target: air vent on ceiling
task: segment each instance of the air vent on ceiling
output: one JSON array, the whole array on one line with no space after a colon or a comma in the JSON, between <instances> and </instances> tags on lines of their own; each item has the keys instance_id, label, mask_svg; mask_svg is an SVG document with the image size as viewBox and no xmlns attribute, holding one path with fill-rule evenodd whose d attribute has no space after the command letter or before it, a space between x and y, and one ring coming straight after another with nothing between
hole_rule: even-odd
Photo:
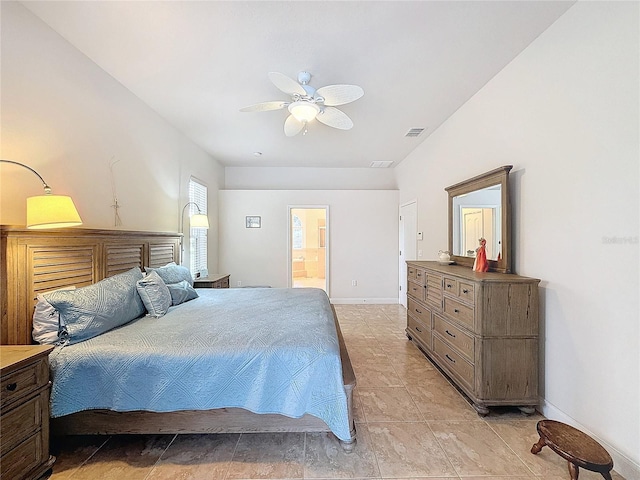
<instances>
[{"instance_id":1,"label":"air vent on ceiling","mask_svg":"<svg viewBox=\"0 0 640 480\"><path fill-rule=\"evenodd\" d=\"M405 137L417 137L422 134L422 132L426 129L424 128L411 128L405 135Z\"/></svg>"},{"instance_id":2,"label":"air vent on ceiling","mask_svg":"<svg viewBox=\"0 0 640 480\"><path fill-rule=\"evenodd\" d=\"M372 161L370 165L371 168L387 168L391 166L393 162L394 161Z\"/></svg>"}]
</instances>

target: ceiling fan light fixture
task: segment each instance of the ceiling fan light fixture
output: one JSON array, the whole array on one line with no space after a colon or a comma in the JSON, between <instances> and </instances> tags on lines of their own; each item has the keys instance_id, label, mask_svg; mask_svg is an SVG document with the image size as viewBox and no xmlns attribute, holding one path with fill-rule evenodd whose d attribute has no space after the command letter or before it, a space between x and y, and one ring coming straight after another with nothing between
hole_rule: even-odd
<instances>
[{"instance_id":1,"label":"ceiling fan light fixture","mask_svg":"<svg viewBox=\"0 0 640 480\"><path fill-rule=\"evenodd\" d=\"M300 122L305 123L312 121L320 112L320 108L314 103L302 100L291 103L288 107L289 112Z\"/></svg>"}]
</instances>

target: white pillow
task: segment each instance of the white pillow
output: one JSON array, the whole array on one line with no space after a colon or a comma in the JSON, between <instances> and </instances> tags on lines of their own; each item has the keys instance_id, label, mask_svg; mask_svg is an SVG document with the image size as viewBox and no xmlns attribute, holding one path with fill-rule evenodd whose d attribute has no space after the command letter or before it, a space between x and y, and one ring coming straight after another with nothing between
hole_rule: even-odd
<instances>
[{"instance_id":1,"label":"white pillow","mask_svg":"<svg viewBox=\"0 0 640 480\"><path fill-rule=\"evenodd\" d=\"M33 338L37 343L44 344L55 344L59 339L58 335L63 325L58 312L41 294L37 294L37 303L34 311L33 320L33 329L32 334ZM71 290L75 290L76 286L71 286L55 290L53 291Z\"/></svg>"}]
</instances>

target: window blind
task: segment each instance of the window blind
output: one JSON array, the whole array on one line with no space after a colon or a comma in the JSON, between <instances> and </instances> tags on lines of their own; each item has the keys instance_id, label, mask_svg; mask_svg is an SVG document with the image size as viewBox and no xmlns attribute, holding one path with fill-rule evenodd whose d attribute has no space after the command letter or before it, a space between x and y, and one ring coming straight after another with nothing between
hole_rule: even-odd
<instances>
[{"instance_id":1,"label":"window blind","mask_svg":"<svg viewBox=\"0 0 640 480\"><path fill-rule=\"evenodd\" d=\"M190 228L190 270L193 275L203 270L207 269L207 229L203 228ZM207 214L207 186L191 177L189 184L189 202L193 202L189 207L189 215L197 214L199 206L201 214Z\"/></svg>"}]
</instances>

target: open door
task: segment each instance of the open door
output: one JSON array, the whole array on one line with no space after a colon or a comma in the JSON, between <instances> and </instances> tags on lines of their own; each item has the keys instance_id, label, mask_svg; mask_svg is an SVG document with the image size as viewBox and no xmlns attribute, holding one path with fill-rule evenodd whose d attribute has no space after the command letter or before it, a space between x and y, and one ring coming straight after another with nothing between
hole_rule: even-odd
<instances>
[{"instance_id":1,"label":"open door","mask_svg":"<svg viewBox=\"0 0 640 480\"><path fill-rule=\"evenodd\" d=\"M328 223L328 206L289 206L289 253L288 257L289 287L296 288L312 287L324 289L328 294L328 262L329 246Z\"/></svg>"}]
</instances>

